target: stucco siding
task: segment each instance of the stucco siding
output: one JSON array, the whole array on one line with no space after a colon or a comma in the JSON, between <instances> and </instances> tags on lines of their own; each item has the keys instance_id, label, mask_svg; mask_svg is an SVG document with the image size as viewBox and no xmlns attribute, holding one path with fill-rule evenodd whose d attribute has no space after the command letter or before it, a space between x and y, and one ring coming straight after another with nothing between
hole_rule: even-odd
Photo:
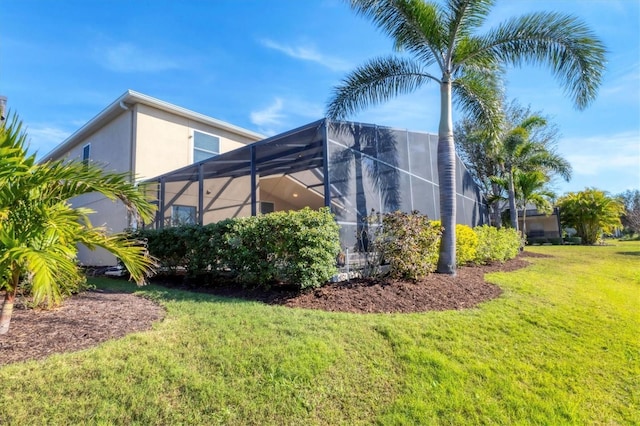
<instances>
[{"instance_id":1,"label":"stucco siding","mask_svg":"<svg viewBox=\"0 0 640 426\"><path fill-rule=\"evenodd\" d=\"M210 223L233 217L251 216L250 184L249 176L234 179L228 178L213 179L205 180L204 184L203 207L204 212L203 219L204 223ZM164 216L164 223L170 226L172 222L172 210L174 206L186 206L195 207L197 212L198 202L198 182L172 182L166 184L166 201Z\"/></svg>"},{"instance_id":2,"label":"stucco siding","mask_svg":"<svg viewBox=\"0 0 640 426\"><path fill-rule=\"evenodd\" d=\"M145 105L139 104L136 107L136 127L135 170L137 179L142 180L158 176L193 163L193 129L220 137L220 153L226 152L255 141L244 136L236 135L227 131Z\"/></svg>"}]
</instances>

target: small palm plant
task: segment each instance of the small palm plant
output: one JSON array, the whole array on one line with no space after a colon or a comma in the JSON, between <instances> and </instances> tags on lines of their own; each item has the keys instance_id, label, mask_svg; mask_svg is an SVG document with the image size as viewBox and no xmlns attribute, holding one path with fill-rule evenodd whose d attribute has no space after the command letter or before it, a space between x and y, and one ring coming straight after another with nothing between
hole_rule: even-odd
<instances>
[{"instance_id":1,"label":"small palm plant","mask_svg":"<svg viewBox=\"0 0 640 426\"><path fill-rule=\"evenodd\" d=\"M27 284L35 303L51 306L59 303L65 290L82 280L82 274L76 263L77 245L82 244L90 248L102 247L120 259L138 284L143 284L154 264L144 248L118 234L108 236L104 228L93 227L87 216L93 211L85 208L73 207L68 200L83 194L97 192L111 199L124 203L132 213L144 220L150 220L154 209L142 192L128 182L128 174L106 173L95 166L76 162L54 161L40 164L36 163L34 155L27 154L25 142L26 136L15 114L9 123L5 122L0 128L0 290L4 291L4 297L0 302L0 334L6 334L9 330L15 297L19 289Z\"/></svg>"}]
</instances>

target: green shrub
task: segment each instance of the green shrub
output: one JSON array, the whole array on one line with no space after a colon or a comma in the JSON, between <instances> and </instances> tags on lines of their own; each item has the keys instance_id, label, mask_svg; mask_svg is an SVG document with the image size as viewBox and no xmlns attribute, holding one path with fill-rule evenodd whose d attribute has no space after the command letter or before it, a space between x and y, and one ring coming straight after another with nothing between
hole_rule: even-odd
<instances>
[{"instance_id":1,"label":"green shrub","mask_svg":"<svg viewBox=\"0 0 640 426\"><path fill-rule=\"evenodd\" d=\"M488 225L482 225L473 229L478 238L478 243L475 262L480 264L484 264L494 262L502 262L516 257L519 253L522 242L518 233L515 229L503 227L499 229Z\"/></svg>"},{"instance_id":2,"label":"green shrub","mask_svg":"<svg viewBox=\"0 0 640 426\"><path fill-rule=\"evenodd\" d=\"M146 242L149 253L157 259L161 267L170 273L175 274L179 268L185 264L187 252L186 240L184 239L180 228L165 228L160 230L148 229L140 229L130 233L130 238L142 240Z\"/></svg>"},{"instance_id":3,"label":"green shrub","mask_svg":"<svg viewBox=\"0 0 640 426\"><path fill-rule=\"evenodd\" d=\"M462 224L456 224L456 263L458 267L466 264L475 262L477 257L478 237L470 226ZM441 223L439 220L430 221L432 225L440 230ZM439 243L438 245L437 251L439 251Z\"/></svg>"},{"instance_id":4,"label":"green shrub","mask_svg":"<svg viewBox=\"0 0 640 426\"><path fill-rule=\"evenodd\" d=\"M423 277L434 271L437 265L438 247L441 233L439 229L431 224L427 216L417 212L407 213L397 211L397 212L382 214L382 226L377 228L373 245L375 250L379 252L381 256L389 265L389 275L396 278L410 279L415 280Z\"/></svg>"},{"instance_id":5,"label":"green shrub","mask_svg":"<svg viewBox=\"0 0 640 426\"><path fill-rule=\"evenodd\" d=\"M328 208L317 211L306 208L299 211L279 212L258 216L239 219L231 223L224 237L227 247L225 257L227 265L237 273L238 280L247 284L256 283L266 287L275 282L298 285L303 289L309 287L318 287L331 278L336 272L336 257L339 252L339 228Z\"/></svg>"},{"instance_id":6,"label":"green shrub","mask_svg":"<svg viewBox=\"0 0 640 426\"><path fill-rule=\"evenodd\" d=\"M567 237L563 239L566 244L572 244L578 245L582 244L582 238L580 237Z\"/></svg>"},{"instance_id":7,"label":"green shrub","mask_svg":"<svg viewBox=\"0 0 640 426\"><path fill-rule=\"evenodd\" d=\"M338 225L327 208L317 211L306 208L300 211L278 212L267 215L226 220L205 226L189 225L158 230L141 230L134 233L133 238L146 239L149 251L169 273L176 274L182 267L189 278L206 274L213 276L224 270L231 270L241 283L267 287L276 282L297 285L301 288L320 286L336 273L335 260L339 250L339 240Z\"/></svg>"}]
</instances>

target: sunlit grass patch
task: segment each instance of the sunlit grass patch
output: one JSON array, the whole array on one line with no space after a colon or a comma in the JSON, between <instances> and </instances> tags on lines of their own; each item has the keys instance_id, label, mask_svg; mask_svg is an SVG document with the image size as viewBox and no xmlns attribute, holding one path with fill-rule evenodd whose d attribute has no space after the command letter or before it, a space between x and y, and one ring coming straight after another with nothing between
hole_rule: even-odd
<instances>
[{"instance_id":1,"label":"sunlit grass patch","mask_svg":"<svg viewBox=\"0 0 640 426\"><path fill-rule=\"evenodd\" d=\"M556 246L527 248L553 257L530 258L531 266L515 272L490 274L488 280L503 287L504 295L470 310L386 315L357 315L295 309L155 287L136 288L121 281L95 280L97 286L126 287L163 303L168 316L150 330L105 343L93 349L0 368L0 424L350 424L473 424L477 423L520 424L640 424L639 390L640 364L640 242L627 242L603 247Z\"/></svg>"}]
</instances>

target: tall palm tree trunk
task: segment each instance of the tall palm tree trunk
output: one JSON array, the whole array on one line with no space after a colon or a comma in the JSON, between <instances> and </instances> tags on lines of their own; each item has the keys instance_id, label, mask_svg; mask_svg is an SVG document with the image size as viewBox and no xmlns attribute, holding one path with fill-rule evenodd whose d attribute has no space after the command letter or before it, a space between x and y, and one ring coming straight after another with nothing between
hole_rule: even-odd
<instances>
[{"instance_id":1,"label":"tall palm tree trunk","mask_svg":"<svg viewBox=\"0 0 640 426\"><path fill-rule=\"evenodd\" d=\"M12 316L13 310L16 291L7 291L2 304L2 308L0 312L0 336L8 333Z\"/></svg>"},{"instance_id":2,"label":"tall palm tree trunk","mask_svg":"<svg viewBox=\"0 0 640 426\"><path fill-rule=\"evenodd\" d=\"M509 187L508 192L510 216L511 225L517 232L519 229L517 217L517 212L515 190L514 178L513 173L513 169L509 167L508 176L508 183Z\"/></svg>"},{"instance_id":3,"label":"tall palm tree trunk","mask_svg":"<svg viewBox=\"0 0 640 426\"><path fill-rule=\"evenodd\" d=\"M19 269L13 269L11 280L12 286L6 289L5 294L0 311L0 336L8 333L13 312L14 302L18 287L19 281L20 276Z\"/></svg>"},{"instance_id":4,"label":"tall palm tree trunk","mask_svg":"<svg viewBox=\"0 0 640 426\"><path fill-rule=\"evenodd\" d=\"M440 210L441 224L443 231L440 245L437 272L452 275L456 275L456 236L455 232L456 218L456 175L455 166L456 162L453 132L452 113L451 82L449 78L443 78L440 89L441 95L441 114L439 126L437 163L438 164Z\"/></svg>"},{"instance_id":5,"label":"tall palm tree trunk","mask_svg":"<svg viewBox=\"0 0 640 426\"><path fill-rule=\"evenodd\" d=\"M523 223L522 232L523 236L526 236L526 204L525 207L523 209L523 214L522 219L523 217Z\"/></svg>"}]
</instances>

